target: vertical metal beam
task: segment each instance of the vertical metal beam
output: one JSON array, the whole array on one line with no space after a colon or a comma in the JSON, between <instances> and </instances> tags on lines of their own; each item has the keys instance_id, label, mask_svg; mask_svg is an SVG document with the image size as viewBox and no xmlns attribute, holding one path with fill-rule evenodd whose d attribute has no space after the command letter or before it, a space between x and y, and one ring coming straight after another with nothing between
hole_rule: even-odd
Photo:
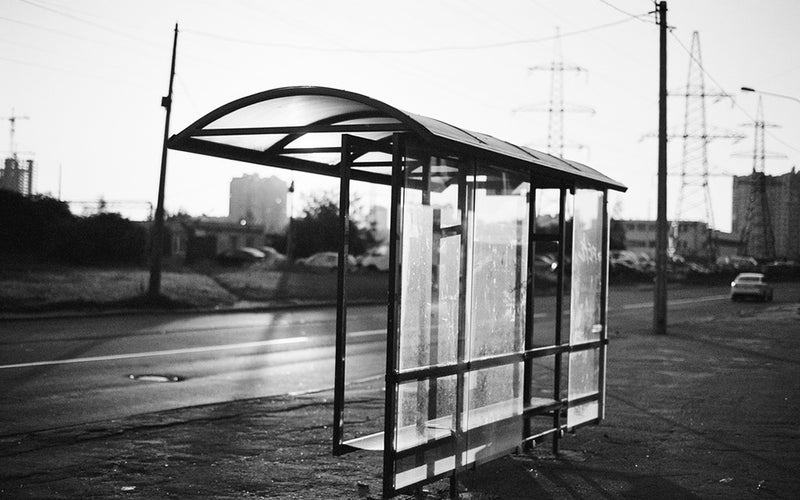
<instances>
[{"instance_id":1,"label":"vertical metal beam","mask_svg":"<svg viewBox=\"0 0 800 500\"><path fill-rule=\"evenodd\" d=\"M392 169L389 246L389 266L386 367L384 419L383 493L386 499L394 494L394 466L396 451L394 436L397 423L397 381L399 358L399 335L401 299L402 231L402 214L401 209L404 168L404 153L403 134L395 133L392 140Z\"/></svg>"},{"instance_id":2,"label":"vertical metal beam","mask_svg":"<svg viewBox=\"0 0 800 500\"><path fill-rule=\"evenodd\" d=\"M602 243L601 274L601 291L600 324L602 325L601 338L602 342L599 349L599 387L598 414L600 419L604 419L605 403L605 384L607 347L606 342L608 338L607 311L608 275L609 233L610 235L608 207L608 191L604 189L602 200L601 214L602 218L602 234L601 239Z\"/></svg>"},{"instance_id":3,"label":"vertical metal beam","mask_svg":"<svg viewBox=\"0 0 800 500\"><path fill-rule=\"evenodd\" d=\"M527 310L527 304L522 304L522 294L523 286L527 286L527 265L523 272L522 266L523 246L522 242L523 230L523 220L518 218L515 224L516 232L515 236L514 271L514 352L524 351L525 341L525 313ZM523 394L524 388L520 392L520 385L524 383L524 361L522 366L516 364L512 365L513 374L512 379L512 393L514 398L523 398L522 405L523 410L525 405Z\"/></svg>"},{"instance_id":4,"label":"vertical metal beam","mask_svg":"<svg viewBox=\"0 0 800 500\"><path fill-rule=\"evenodd\" d=\"M533 299L535 289L534 276L535 244L534 240L536 215L535 206L536 195L534 187L534 176L531 172L529 181L530 187L528 198L528 233L527 278L526 290L524 350L532 349L534 345L534 316L535 312ZM533 359L525 359L524 364L523 389L523 409L529 405L532 398L533 370ZM523 438L527 439L532 433L530 417L524 417ZM526 449L532 448L533 443L526 442Z\"/></svg>"},{"instance_id":5,"label":"vertical metal beam","mask_svg":"<svg viewBox=\"0 0 800 500\"><path fill-rule=\"evenodd\" d=\"M339 454L343 441L345 378L347 304L346 287L349 247L349 195L351 154L348 134L343 134L340 167L339 229L340 241L338 261L336 328L335 361L334 416L334 454Z\"/></svg>"},{"instance_id":6,"label":"vertical metal beam","mask_svg":"<svg viewBox=\"0 0 800 500\"><path fill-rule=\"evenodd\" d=\"M654 334L666 334L667 326L667 291L666 286L667 274L666 270L667 262L668 229L667 218L667 74L667 46L666 42L667 28L667 21L666 17L667 5L664 0L658 3L658 9L660 29L660 61L659 84L659 128L657 208L656 239L656 269L654 299Z\"/></svg>"},{"instance_id":7,"label":"vertical metal beam","mask_svg":"<svg viewBox=\"0 0 800 500\"><path fill-rule=\"evenodd\" d=\"M439 362L439 314L440 292L440 276L439 276L441 256L441 209L435 208L433 212L432 256L431 267L432 278L431 283L431 315L428 366L436 366ZM427 419L432 420L437 417L438 377L431 377L428 381L428 406Z\"/></svg>"},{"instance_id":8,"label":"vertical metal beam","mask_svg":"<svg viewBox=\"0 0 800 500\"><path fill-rule=\"evenodd\" d=\"M560 189L559 206L559 244L558 267L559 271L557 277L555 332L555 345L559 347L562 343L563 304L565 269L565 258L567 237L566 232L566 200L567 188L563 187ZM554 355L554 392L553 399L561 401L561 382L563 363L563 354L559 352ZM560 409L555 409L553 416L553 426L555 430L552 445L553 453L557 454L559 450L560 428L561 424Z\"/></svg>"},{"instance_id":9,"label":"vertical metal beam","mask_svg":"<svg viewBox=\"0 0 800 500\"><path fill-rule=\"evenodd\" d=\"M451 497L458 494L457 485L459 471L463 467L462 458L462 452L464 447L463 416L466 411L465 407L465 363L468 356L466 351L467 331L469 327L467 319L467 311L470 305L468 301L468 274L472 271L469 267L469 252L472 235L469 225L472 219L474 188L470 189L468 178L474 178L477 173L476 160L469 159L469 172L464 168L458 168L459 182L458 204L461 215L461 234L459 300L459 313L457 346L456 403L454 422L454 450L455 466L451 482Z\"/></svg>"}]
</instances>

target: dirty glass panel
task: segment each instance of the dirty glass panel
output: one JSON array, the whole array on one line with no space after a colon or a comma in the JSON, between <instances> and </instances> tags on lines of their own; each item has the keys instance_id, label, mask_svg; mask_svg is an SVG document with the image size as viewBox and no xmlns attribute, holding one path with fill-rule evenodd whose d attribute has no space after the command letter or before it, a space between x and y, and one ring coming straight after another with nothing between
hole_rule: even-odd
<instances>
[{"instance_id":1,"label":"dirty glass panel","mask_svg":"<svg viewBox=\"0 0 800 500\"><path fill-rule=\"evenodd\" d=\"M599 388L599 374L600 354L599 349L591 349L570 354L569 395L570 400L598 394ZM571 406L567 413L567 424L569 428L579 424L596 419L600 416L598 401L591 401L578 406Z\"/></svg>"},{"instance_id":2,"label":"dirty glass panel","mask_svg":"<svg viewBox=\"0 0 800 500\"><path fill-rule=\"evenodd\" d=\"M602 305L602 251L604 243L603 238L603 192L589 190L577 190L574 197L574 207L572 249L572 261L569 338L571 345L600 340L604 329L601 312ZM568 398L572 400L599 392L601 381L599 375L600 358L598 349L571 353L569 357ZM597 404L589 404L569 409L567 425L570 427L599 417Z\"/></svg>"},{"instance_id":3,"label":"dirty glass panel","mask_svg":"<svg viewBox=\"0 0 800 500\"><path fill-rule=\"evenodd\" d=\"M521 351L524 344L524 316L527 279L528 207L527 201L528 183L513 175L488 167L479 168L475 181L474 213L472 223L472 242L470 310L469 353L470 359Z\"/></svg>"},{"instance_id":4,"label":"dirty glass panel","mask_svg":"<svg viewBox=\"0 0 800 500\"><path fill-rule=\"evenodd\" d=\"M462 247L462 214L459 208L459 179L463 181L467 178L458 170L465 167L453 158L437 158L418 151L415 159L409 159L405 170L401 216L402 221L400 323L399 338L399 367L401 371L452 364L457 361L458 334L461 317ZM398 385L397 426L394 431L395 448L399 454L394 462L395 488L401 488L455 469L456 453L453 436L456 399L456 375L427 378Z\"/></svg>"},{"instance_id":5,"label":"dirty glass panel","mask_svg":"<svg viewBox=\"0 0 800 500\"><path fill-rule=\"evenodd\" d=\"M441 473L453 470L455 463L455 452L452 437L454 428L456 376L448 376L417 382L402 383L398 388L398 426L395 432L395 448L399 452L432 442L439 443L426 447L424 451L416 452L405 458L398 459L395 463L395 487L399 488L422 481Z\"/></svg>"},{"instance_id":6,"label":"dirty glass panel","mask_svg":"<svg viewBox=\"0 0 800 500\"><path fill-rule=\"evenodd\" d=\"M575 344L599 339L603 328L601 320L602 237L603 224L602 217L602 208L603 192L588 190L578 190L575 195L574 204L571 292L571 318L570 343Z\"/></svg>"},{"instance_id":7,"label":"dirty glass panel","mask_svg":"<svg viewBox=\"0 0 800 500\"><path fill-rule=\"evenodd\" d=\"M468 301L470 309L467 340L467 357L472 360L522 352L524 348L525 309L528 273L527 267L528 249L528 197L529 185L523 178L483 164L474 177L474 207L471 223L471 237L472 249ZM466 415L462 420L466 438L464 463L488 460L517 446L522 437L522 396L523 376L521 363L509 360L506 365L467 372L465 388Z\"/></svg>"},{"instance_id":8,"label":"dirty glass panel","mask_svg":"<svg viewBox=\"0 0 800 500\"><path fill-rule=\"evenodd\" d=\"M406 191L407 196L403 208L402 218L403 230L401 280L400 337L400 351L399 366L400 370L428 365L430 358L431 310L431 285L432 281L431 268L433 238L432 234L433 212L432 207L411 201L419 194Z\"/></svg>"},{"instance_id":9,"label":"dirty glass panel","mask_svg":"<svg viewBox=\"0 0 800 500\"><path fill-rule=\"evenodd\" d=\"M400 356L399 363L400 370L451 363L455 362L459 306L461 243L461 217L458 208L458 185L455 167L438 158L424 158L410 165L406 172L402 212L403 226L401 260Z\"/></svg>"},{"instance_id":10,"label":"dirty glass panel","mask_svg":"<svg viewBox=\"0 0 800 500\"><path fill-rule=\"evenodd\" d=\"M487 461L516 447L521 442L523 421L519 417L523 410L522 393L523 375L521 362L507 365L473 371L466 373L466 393L465 397L467 414L463 420L467 438L464 464Z\"/></svg>"}]
</instances>

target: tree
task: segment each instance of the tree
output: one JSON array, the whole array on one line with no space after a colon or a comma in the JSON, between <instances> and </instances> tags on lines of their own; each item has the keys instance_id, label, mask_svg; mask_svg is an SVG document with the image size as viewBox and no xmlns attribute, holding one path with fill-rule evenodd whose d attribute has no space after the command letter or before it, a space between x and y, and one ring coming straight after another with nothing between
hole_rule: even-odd
<instances>
[{"instance_id":1,"label":"tree","mask_svg":"<svg viewBox=\"0 0 800 500\"><path fill-rule=\"evenodd\" d=\"M338 202L334 193L327 192L314 196L308 201L302 216L293 222L293 233L296 257L305 257L321 251L338 251L340 244L340 227ZM349 225L349 253L356 255L363 253L376 243L373 239L366 224L361 216L357 198L351 202L351 217Z\"/></svg>"},{"instance_id":2,"label":"tree","mask_svg":"<svg viewBox=\"0 0 800 500\"><path fill-rule=\"evenodd\" d=\"M624 224L621 220L611 219L609 230L609 244L610 250L626 250L626 233Z\"/></svg>"}]
</instances>

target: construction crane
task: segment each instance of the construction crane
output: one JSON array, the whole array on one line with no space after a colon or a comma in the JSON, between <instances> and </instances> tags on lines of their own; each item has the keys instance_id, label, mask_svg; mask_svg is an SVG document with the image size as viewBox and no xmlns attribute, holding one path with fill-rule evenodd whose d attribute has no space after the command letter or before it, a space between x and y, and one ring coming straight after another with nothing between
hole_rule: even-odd
<instances>
[{"instance_id":1,"label":"construction crane","mask_svg":"<svg viewBox=\"0 0 800 500\"><path fill-rule=\"evenodd\" d=\"M16 120L24 120L31 119L27 116L22 116L16 115L14 107L12 108L10 116L6 117L2 117L2 119L8 119L10 126L10 132L9 155L15 159L17 154L15 140L14 142L16 127Z\"/></svg>"}]
</instances>

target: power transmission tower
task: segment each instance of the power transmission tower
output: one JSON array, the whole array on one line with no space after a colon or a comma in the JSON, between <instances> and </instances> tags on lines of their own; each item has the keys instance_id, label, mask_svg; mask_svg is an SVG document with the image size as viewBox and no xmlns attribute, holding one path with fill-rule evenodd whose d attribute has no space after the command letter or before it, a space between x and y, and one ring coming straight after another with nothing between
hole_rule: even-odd
<instances>
[{"instance_id":1,"label":"power transmission tower","mask_svg":"<svg viewBox=\"0 0 800 500\"><path fill-rule=\"evenodd\" d=\"M561 41L558 28L556 28L556 35L554 41L554 54L550 65L541 65L530 67L529 71L549 71L551 79L550 86L550 96L549 105L545 107L539 106L526 106L519 109L527 111L548 111L548 122L547 153L562 158L564 150L564 112L575 112L594 113L594 109L584 106L564 103L564 72L588 72L584 67L564 64L562 56ZM578 144L577 148L586 147Z\"/></svg>"},{"instance_id":2,"label":"power transmission tower","mask_svg":"<svg viewBox=\"0 0 800 500\"><path fill-rule=\"evenodd\" d=\"M710 262L716 258L716 247L713 236L715 225L712 200L709 187L708 144L714 139L732 139L736 141L743 139L743 135L726 131L709 133L706 118L706 99L710 97L720 98L731 98L729 94L721 91L713 92L706 92L699 34L696 30L692 36L689 65L686 87L683 93L671 93L671 96L684 97L684 126L682 135L671 134L672 139L678 137L682 139L682 155L680 171L681 183L673 223L673 239L675 248L679 251L683 248L682 241L684 235L680 230L680 222L685 221L705 222L707 226L705 256Z\"/></svg>"},{"instance_id":3,"label":"power transmission tower","mask_svg":"<svg viewBox=\"0 0 800 500\"><path fill-rule=\"evenodd\" d=\"M772 153L768 153L765 149L765 128L778 126L764 122L762 100L759 96L756 118L753 124L754 131L753 168L750 179L750 189L748 205L744 226L741 233L740 250L740 255L756 255L762 258L775 259L775 244L774 235L767 195L766 182L765 161L767 157L778 158L784 156Z\"/></svg>"}]
</instances>

